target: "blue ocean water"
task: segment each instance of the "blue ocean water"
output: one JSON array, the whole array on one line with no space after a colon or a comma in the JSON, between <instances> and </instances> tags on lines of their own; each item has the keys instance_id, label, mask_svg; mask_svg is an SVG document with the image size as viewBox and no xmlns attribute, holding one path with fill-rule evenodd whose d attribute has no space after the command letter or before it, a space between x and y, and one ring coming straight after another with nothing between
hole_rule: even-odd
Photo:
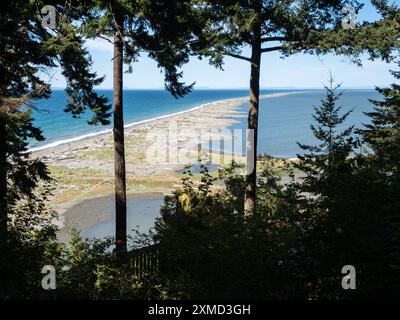
<instances>
[{"instance_id":1,"label":"blue ocean water","mask_svg":"<svg viewBox=\"0 0 400 320\"><path fill-rule=\"evenodd\" d=\"M275 156L286 157L293 157L300 151L295 141L310 143L315 142L308 125L313 122L312 115L314 105L318 105L325 91L312 90L304 92L300 92L290 95L262 100L260 106L259 139L259 152ZM227 99L248 96L248 90L196 90L184 98L177 100L162 90L125 90L124 95L124 115L126 124L137 122L183 111L210 102ZM35 125L41 128L46 138L44 142L31 141L31 148L39 148L49 145L56 145L62 142L103 131L112 127L110 126L90 126L86 123L91 114L85 114L79 119L73 119L70 114L63 112L66 102L66 96L63 90L55 90L49 100L39 100L33 114ZM344 111L354 108L353 112L348 119L347 125L355 125L359 127L364 123L368 122L368 118L362 113L372 110L372 105L367 99L379 99L379 94L373 90L345 90L340 102ZM245 129L247 123L244 117L241 122L233 124L232 129ZM101 90L98 92L112 100L112 90ZM263 90L261 94L290 91L292 92L297 90ZM240 110L246 112L248 107L247 103L240 106Z\"/></svg>"},{"instance_id":2,"label":"blue ocean water","mask_svg":"<svg viewBox=\"0 0 400 320\"><path fill-rule=\"evenodd\" d=\"M315 145L317 142L310 129L310 125L315 123L313 118L314 106L320 106L321 99L325 97L325 91L321 90L314 91L308 91L286 96L269 98L260 101L258 143L258 154L267 154L276 157L288 158L296 156L303 153L297 142L304 144ZM381 95L374 90L342 90L343 94L338 101L337 106L342 106L342 113L352 110L345 123L338 127L338 130L344 129L350 126L355 126L355 128L362 128L364 124L369 123L370 119L364 113L372 110L373 105L369 100L378 100L382 98ZM242 140L245 141L245 130L247 126L246 120L232 125L229 129L234 133L236 128L242 133ZM247 112L248 104L241 104L239 111ZM235 149L234 153L245 154L245 144L239 152ZM223 148L225 151L232 152L221 143L217 148ZM215 150L216 148L208 148Z\"/></svg>"},{"instance_id":3,"label":"blue ocean water","mask_svg":"<svg viewBox=\"0 0 400 320\"><path fill-rule=\"evenodd\" d=\"M198 90L194 91L182 99L175 99L170 94L163 90L124 90L124 119L126 124L137 122L183 111L207 103L219 100L247 96L248 90ZM85 135L102 131L113 126L88 126L87 121L91 116L90 111L78 119L73 119L70 114L64 112L64 110L67 100L64 90L54 90L51 96L48 100L41 100L37 102L37 110L34 110L35 125L42 129L47 141L41 142L31 141L31 147L36 148ZM98 93L103 95L112 101L112 90L99 90Z\"/></svg>"}]
</instances>

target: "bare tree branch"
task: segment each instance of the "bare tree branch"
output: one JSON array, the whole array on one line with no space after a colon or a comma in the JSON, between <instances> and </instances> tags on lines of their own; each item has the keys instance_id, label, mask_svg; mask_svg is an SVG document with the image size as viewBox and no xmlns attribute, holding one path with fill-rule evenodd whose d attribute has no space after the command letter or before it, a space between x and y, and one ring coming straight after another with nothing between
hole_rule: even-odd
<instances>
[{"instance_id":1,"label":"bare tree branch","mask_svg":"<svg viewBox=\"0 0 400 320\"><path fill-rule=\"evenodd\" d=\"M103 36L98 34L98 35L95 36L98 37L106 41L111 44L113 44L113 41L107 37Z\"/></svg>"},{"instance_id":2,"label":"bare tree branch","mask_svg":"<svg viewBox=\"0 0 400 320\"><path fill-rule=\"evenodd\" d=\"M273 47L265 48L261 50L262 53L276 51L281 50L285 47L281 46L275 46Z\"/></svg>"},{"instance_id":3,"label":"bare tree branch","mask_svg":"<svg viewBox=\"0 0 400 320\"><path fill-rule=\"evenodd\" d=\"M244 60L250 62L251 62L251 59L247 57L237 54L221 49L218 50L218 51L223 54L229 56L239 59Z\"/></svg>"}]
</instances>

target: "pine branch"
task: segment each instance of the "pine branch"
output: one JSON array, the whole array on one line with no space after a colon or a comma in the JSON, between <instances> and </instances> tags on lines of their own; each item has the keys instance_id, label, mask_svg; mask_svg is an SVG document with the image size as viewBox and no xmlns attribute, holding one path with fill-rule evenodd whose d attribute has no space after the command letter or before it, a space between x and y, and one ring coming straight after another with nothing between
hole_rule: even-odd
<instances>
[{"instance_id":1,"label":"pine branch","mask_svg":"<svg viewBox=\"0 0 400 320\"><path fill-rule=\"evenodd\" d=\"M265 37L261 38L261 41L264 42L281 41L289 41L291 40L287 37L281 36L277 36L273 37Z\"/></svg>"},{"instance_id":2,"label":"pine branch","mask_svg":"<svg viewBox=\"0 0 400 320\"><path fill-rule=\"evenodd\" d=\"M263 48L261 51L262 53L276 51L282 50L285 47L281 46L273 46L275 47Z\"/></svg>"},{"instance_id":3,"label":"pine branch","mask_svg":"<svg viewBox=\"0 0 400 320\"><path fill-rule=\"evenodd\" d=\"M219 52L225 55L239 59L244 60L250 62L251 62L251 59L247 57L237 54L233 53L223 49L218 49Z\"/></svg>"}]
</instances>

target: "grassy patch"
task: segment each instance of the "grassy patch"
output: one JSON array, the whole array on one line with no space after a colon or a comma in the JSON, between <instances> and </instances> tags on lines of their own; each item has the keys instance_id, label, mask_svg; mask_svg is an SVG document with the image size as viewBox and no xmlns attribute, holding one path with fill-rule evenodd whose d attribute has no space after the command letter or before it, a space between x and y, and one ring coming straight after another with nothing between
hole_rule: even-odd
<instances>
[{"instance_id":1,"label":"grassy patch","mask_svg":"<svg viewBox=\"0 0 400 320\"><path fill-rule=\"evenodd\" d=\"M74 156L81 160L94 160L92 159L100 160L105 162L110 163L114 160L114 152L113 148L109 147L108 147L97 148L99 149L80 151L75 153Z\"/></svg>"},{"instance_id":2,"label":"grassy patch","mask_svg":"<svg viewBox=\"0 0 400 320\"><path fill-rule=\"evenodd\" d=\"M50 171L51 176L55 179L59 178L74 177L99 177L107 175L105 171L97 169L89 168L72 168L64 166L58 165L48 165L48 168Z\"/></svg>"}]
</instances>

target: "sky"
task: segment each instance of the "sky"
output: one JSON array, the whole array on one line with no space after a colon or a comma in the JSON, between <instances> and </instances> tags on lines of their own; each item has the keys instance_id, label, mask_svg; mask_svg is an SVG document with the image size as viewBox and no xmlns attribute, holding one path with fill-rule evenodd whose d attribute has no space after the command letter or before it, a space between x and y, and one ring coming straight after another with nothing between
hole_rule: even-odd
<instances>
[{"instance_id":1,"label":"sky","mask_svg":"<svg viewBox=\"0 0 400 320\"><path fill-rule=\"evenodd\" d=\"M282 59L279 52L264 53L261 64L260 87L266 89L283 88L321 88L327 81L331 72L337 82L342 83L342 88L373 88L377 86L386 86L394 81L389 72L390 69L395 70L397 66L380 61L369 61L365 55L362 60L364 66L360 67L350 62L348 58L333 55L317 56L302 54L298 54ZM200 61L194 56L188 64L183 67L184 76L183 80L188 84L196 82L195 89L230 89L247 88L249 83L250 66L247 61L226 57L224 61L224 70L222 71L209 65L206 59ZM144 55L133 65L133 74L124 74L124 89L163 89L163 76L154 61ZM105 75L105 80L97 89L112 89L112 59L113 49L111 44L104 40L87 40L86 46L93 60L93 69L100 76ZM357 17L357 21L367 20L371 21L380 18L370 3L367 0L365 5ZM65 81L59 69L51 75L51 84L55 87L65 87ZM248 56L250 50L246 47L242 53ZM391 0L397 4L400 4L400 0Z\"/></svg>"}]
</instances>

